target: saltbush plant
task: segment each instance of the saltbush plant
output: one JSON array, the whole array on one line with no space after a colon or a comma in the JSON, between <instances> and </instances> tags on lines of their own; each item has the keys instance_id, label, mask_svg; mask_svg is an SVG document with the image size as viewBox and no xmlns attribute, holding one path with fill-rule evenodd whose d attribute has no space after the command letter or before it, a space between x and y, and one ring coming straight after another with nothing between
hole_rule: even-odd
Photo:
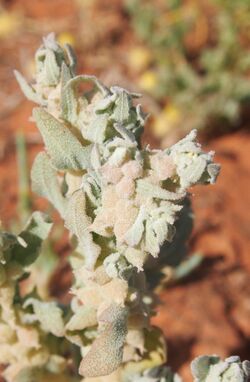
<instances>
[{"instance_id":1,"label":"saltbush plant","mask_svg":"<svg viewBox=\"0 0 250 382\"><path fill-rule=\"evenodd\" d=\"M220 167L213 162L213 152L205 153L196 141L195 131L173 146L165 150L152 150L149 146L141 147L140 138L146 118L140 105L134 102L139 96L117 86L108 88L93 76L75 74L75 58L69 45L62 49L52 34L44 38L42 45L36 53L36 75L33 83L29 85L20 73L16 72L16 77L26 96L38 105L33 111L33 117L44 140L45 150L39 153L34 162L31 173L33 191L47 199L59 213L70 233L72 245L70 260L75 280L71 288L72 299L70 305L63 305L52 299L43 299L35 288L27 294L22 282L29 279L30 265L36 261L43 241L49 234L52 224L51 220L41 212L34 212L23 231L18 236L1 231L0 274L0 361L4 366L3 375L7 382L79 381L100 382L175 382L182 380L165 365L166 355L165 343L161 331L150 324L150 318L154 312L154 298L148 289L145 270L151 259L159 260L165 255L161 251L163 244L173 242L178 235L178 215L187 208L188 188L197 184L214 183ZM237 357L227 359L224 363L216 356L205 356L194 360L192 370L196 382L221 381L246 382L249 375L249 363L245 360L242 364ZM86 84L92 87L79 87Z\"/></svg>"}]
</instances>

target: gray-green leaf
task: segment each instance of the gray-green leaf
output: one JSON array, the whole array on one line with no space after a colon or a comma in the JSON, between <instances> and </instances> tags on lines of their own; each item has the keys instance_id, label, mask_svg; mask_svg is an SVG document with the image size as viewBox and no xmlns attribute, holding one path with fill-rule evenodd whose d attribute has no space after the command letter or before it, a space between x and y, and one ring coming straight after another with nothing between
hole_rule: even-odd
<instances>
[{"instance_id":1,"label":"gray-green leaf","mask_svg":"<svg viewBox=\"0 0 250 382\"><path fill-rule=\"evenodd\" d=\"M63 218L65 211L67 202L65 198L63 197L59 183L57 179L57 174L56 170L52 167L50 158L48 156L45 152L40 152L37 156L32 167L31 175L32 183L32 190L39 195L44 197L48 199L51 203L60 213Z\"/></svg>"},{"instance_id":2,"label":"gray-green leaf","mask_svg":"<svg viewBox=\"0 0 250 382\"><path fill-rule=\"evenodd\" d=\"M123 348L127 333L127 309L117 305L118 304L113 304L103 312L100 318L103 328L99 335L92 345L90 350L80 363L79 373L85 377L94 377L108 375L118 368L122 361L123 353Z\"/></svg>"},{"instance_id":3,"label":"gray-green leaf","mask_svg":"<svg viewBox=\"0 0 250 382\"><path fill-rule=\"evenodd\" d=\"M26 97L27 99L40 105L44 106L46 105L46 101L41 98L32 87L32 86L29 85L26 80L22 75L21 73L16 70L14 70L14 74L19 85L22 91Z\"/></svg>"},{"instance_id":4,"label":"gray-green leaf","mask_svg":"<svg viewBox=\"0 0 250 382\"><path fill-rule=\"evenodd\" d=\"M142 179L137 180L137 186L136 188L137 192L143 195L143 196L147 196L152 198L156 198L164 200L170 200L177 201L183 198L186 195L183 193L179 193L171 192L162 188L159 186L153 184Z\"/></svg>"},{"instance_id":5,"label":"gray-green leaf","mask_svg":"<svg viewBox=\"0 0 250 382\"><path fill-rule=\"evenodd\" d=\"M92 223L90 218L86 212L86 199L85 194L83 190L79 189L72 195L69 201L66 214L65 222L66 226L73 234L77 236L79 243L80 250L82 251L86 261L86 265L89 269L93 269L95 265L97 259L101 252L101 248L94 242L92 233L90 233L88 229L91 223Z\"/></svg>"},{"instance_id":6,"label":"gray-green leaf","mask_svg":"<svg viewBox=\"0 0 250 382\"><path fill-rule=\"evenodd\" d=\"M70 129L60 122L46 111L40 108L34 108L33 114L39 129L42 135L49 154L55 167L60 170L83 170L89 167L89 159L91 148L90 146L84 147Z\"/></svg>"},{"instance_id":7,"label":"gray-green leaf","mask_svg":"<svg viewBox=\"0 0 250 382\"><path fill-rule=\"evenodd\" d=\"M20 234L19 236L26 244L26 246L23 246L17 243L12 247L11 251L13 255L13 259L24 266L28 266L34 262L38 256L43 242L47 237L51 228L52 224L48 217L40 212L34 212L32 215L25 228Z\"/></svg>"},{"instance_id":8,"label":"gray-green leaf","mask_svg":"<svg viewBox=\"0 0 250 382\"><path fill-rule=\"evenodd\" d=\"M73 125L75 125L77 120L77 101L74 90L72 87L66 87L67 82L72 78L70 70L64 62L63 61L62 68L61 80L62 84L61 97L61 102L62 118L69 122Z\"/></svg>"},{"instance_id":9,"label":"gray-green leaf","mask_svg":"<svg viewBox=\"0 0 250 382\"><path fill-rule=\"evenodd\" d=\"M130 113L131 104L130 97L126 91L121 90L115 102L115 106L114 111L112 117L116 122L124 122L128 121Z\"/></svg>"},{"instance_id":10,"label":"gray-green leaf","mask_svg":"<svg viewBox=\"0 0 250 382\"><path fill-rule=\"evenodd\" d=\"M48 85L56 85L59 83L60 75L60 68L57 63L55 54L53 50L47 49L44 65L45 78Z\"/></svg>"}]
</instances>

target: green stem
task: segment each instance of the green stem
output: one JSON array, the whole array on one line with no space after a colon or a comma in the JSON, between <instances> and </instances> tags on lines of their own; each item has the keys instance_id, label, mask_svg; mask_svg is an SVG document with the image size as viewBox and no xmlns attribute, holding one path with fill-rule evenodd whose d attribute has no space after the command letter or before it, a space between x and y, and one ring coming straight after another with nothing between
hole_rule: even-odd
<instances>
[{"instance_id":1,"label":"green stem","mask_svg":"<svg viewBox=\"0 0 250 382\"><path fill-rule=\"evenodd\" d=\"M19 190L18 199L18 210L20 219L22 223L25 222L30 213L31 213L32 205L30 197L29 184L29 176L26 145L25 136L21 131L16 134L16 151L17 155L18 177Z\"/></svg>"}]
</instances>

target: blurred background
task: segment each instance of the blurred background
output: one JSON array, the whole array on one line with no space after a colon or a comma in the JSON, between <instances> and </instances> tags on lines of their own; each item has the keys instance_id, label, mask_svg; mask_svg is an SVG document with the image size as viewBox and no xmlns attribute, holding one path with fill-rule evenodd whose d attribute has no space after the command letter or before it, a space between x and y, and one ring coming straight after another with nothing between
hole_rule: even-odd
<instances>
[{"instance_id":1,"label":"blurred background","mask_svg":"<svg viewBox=\"0 0 250 382\"><path fill-rule=\"evenodd\" d=\"M143 144L165 148L194 128L198 129L199 139L207 150L216 150L216 160L222 164L222 170L216 186L195 188L193 195L194 227L188 248L189 254L196 252L202 253L203 259L198 269L174 285L170 285L160 292L161 303L154 321L163 329L168 345L168 364L189 382L191 378L188 365L191 359L200 354L215 353L223 357L235 353L246 359L250 354L250 217L249 210L250 194L250 0L42 0L1 0L0 6L0 218L4 228L17 228L26 217L30 209L45 206L44 202L29 193L29 170L36 153L42 148L42 141L33 123L29 120L33 105L24 99L13 76L13 69L17 69L31 81L34 74L34 53L40 44L42 37L50 32L55 32L60 43L69 43L75 48L78 58L78 71L99 76L107 85L116 84L144 94L141 103L150 116L143 139ZM63 299L71 281L66 260L68 248L63 229L59 227L49 248L53 277L50 286L51 294ZM61 260L57 262L55 252L59 252Z\"/></svg>"}]
</instances>

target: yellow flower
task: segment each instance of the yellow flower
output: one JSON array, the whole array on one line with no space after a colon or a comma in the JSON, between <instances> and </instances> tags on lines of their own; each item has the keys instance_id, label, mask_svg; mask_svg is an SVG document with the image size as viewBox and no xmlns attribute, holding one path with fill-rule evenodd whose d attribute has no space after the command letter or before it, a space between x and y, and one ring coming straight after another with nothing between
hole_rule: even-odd
<instances>
[{"instance_id":1,"label":"yellow flower","mask_svg":"<svg viewBox=\"0 0 250 382\"><path fill-rule=\"evenodd\" d=\"M15 32L18 28L20 25L20 20L17 14L6 12L1 12L0 17L0 38L3 38L8 36L11 32Z\"/></svg>"},{"instance_id":2,"label":"yellow flower","mask_svg":"<svg viewBox=\"0 0 250 382\"><path fill-rule=\"evenodd\" d=\"M149 50L143 47L135 47L129 51L128 57L129 65L136 71L141 71L147 68L152 58L151 54Z\"/></svg>"},{"instance_id":3,"label":"yellow flower","mask_svg":"<svg viewBox=\"0 0 250 382\"><path fill-rule=\"evenodd\" d=\"M154 134L157 138L163 138L163 137L180 123L182 118L180 109L179 109L174 105L170 103L166 105L162 111L155 119L152 126L152 130Z\"/></svg>"},{"instance_id":4,"label":"yellow flower","mask_svg":"<svg viewBox=\"0 0 250 382\"><path fill-rule=\"evenodd\" d=\"M76 40L73 34L69 32L61 32L58 36L57 41L58 39L59 44L62 45L68 44L74 47L76 44Z\"/></svg>"},{"instance_id":5,"label":"yellow flower","mask_svg":"<svg viewBox=\"0 0 250 382\"><path fill-rule=\"evenodd\" d=\"M146 91L154 91L156 88L158 84L158 80L157 75L153 70L148 70L143 73L139 79L139 83L140 88Z\"/></svg>"}]
</instances>

